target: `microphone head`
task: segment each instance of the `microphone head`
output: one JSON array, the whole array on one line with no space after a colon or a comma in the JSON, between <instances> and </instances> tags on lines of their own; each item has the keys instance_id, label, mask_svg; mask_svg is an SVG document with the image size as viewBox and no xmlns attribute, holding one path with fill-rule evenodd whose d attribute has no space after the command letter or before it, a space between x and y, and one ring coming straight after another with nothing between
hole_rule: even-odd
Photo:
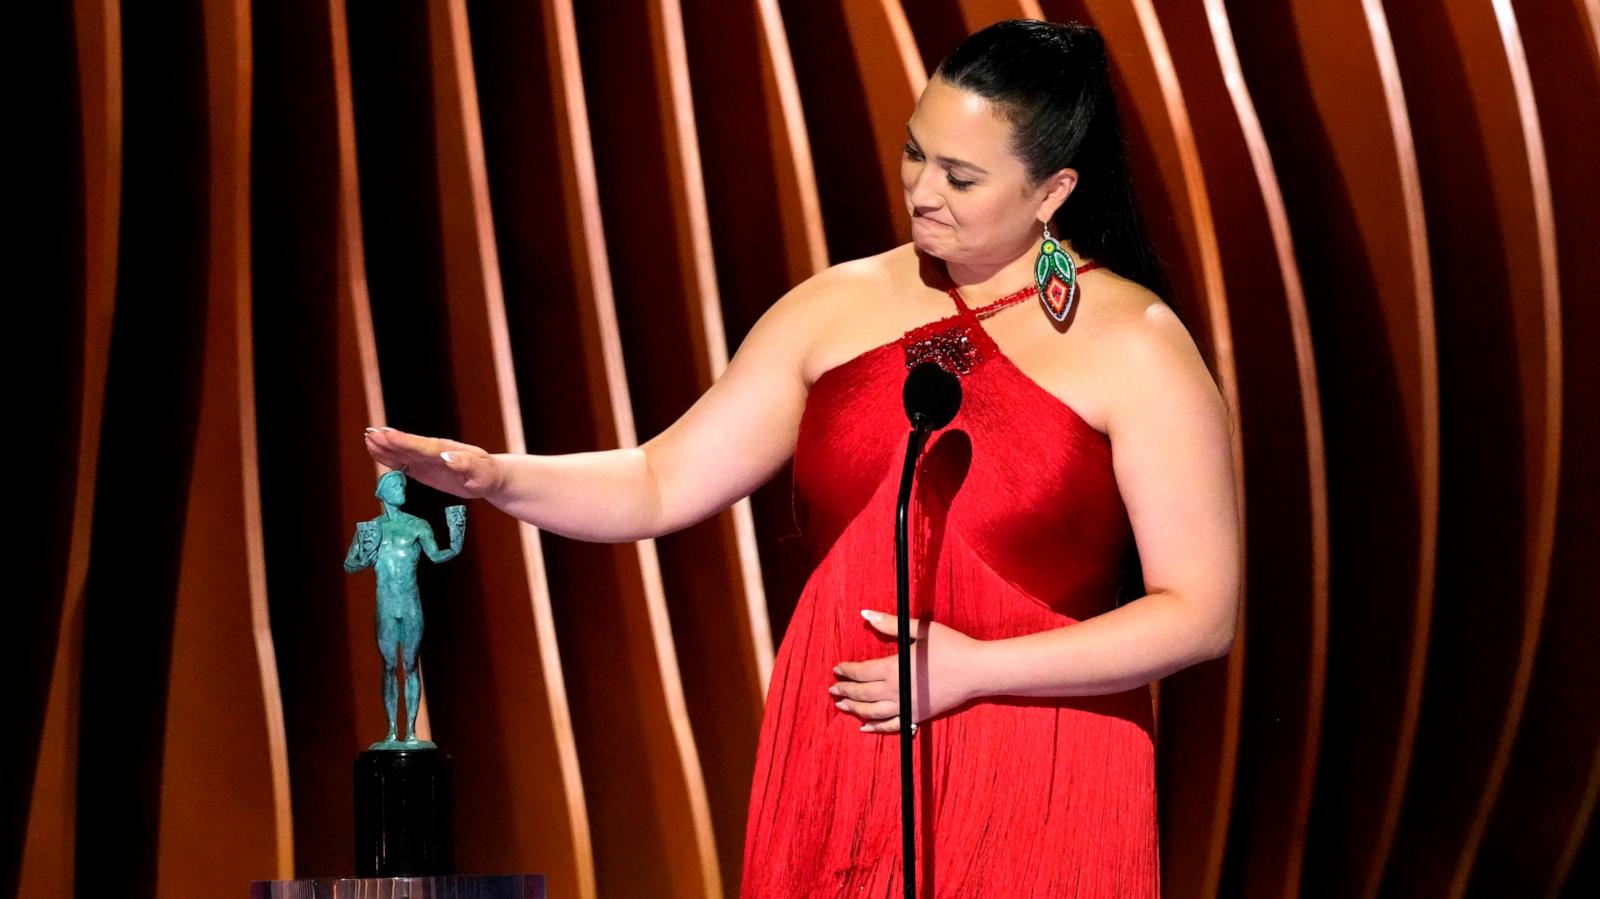
<instances>
[{"instance_id":1,"label":"microphone head","mask_svg":"<svg viewBox=\"0 0 1600 899\"><path fill-rule=\"evenodd\" d=\"M933 362L923 362L913 368L906 379L903 392L903 400L906 413L913 427L920 427L930 431L942 428L953 420L962 403L962 388L957 377Z\"/></svg>"}]
</instances>

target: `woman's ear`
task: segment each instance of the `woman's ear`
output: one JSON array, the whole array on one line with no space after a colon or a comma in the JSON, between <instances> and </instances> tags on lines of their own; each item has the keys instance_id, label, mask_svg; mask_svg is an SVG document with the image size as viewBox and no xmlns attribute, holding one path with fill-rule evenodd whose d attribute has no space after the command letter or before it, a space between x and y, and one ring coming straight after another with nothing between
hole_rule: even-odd
<instances>
[{"instance_id":1,"label":"woman's ear","mask_svg":"<svg viewBox=\"0 0 1600 899\"><path fill-rule=\"evenodd\" d=\"M1041 187L1044 191L1037 213L1038 220L1048 222L1065 202L1075 188L1078 177L1077 170L1070 168L1064 168L1048 177Z\"/></svg>"}]
</instances>

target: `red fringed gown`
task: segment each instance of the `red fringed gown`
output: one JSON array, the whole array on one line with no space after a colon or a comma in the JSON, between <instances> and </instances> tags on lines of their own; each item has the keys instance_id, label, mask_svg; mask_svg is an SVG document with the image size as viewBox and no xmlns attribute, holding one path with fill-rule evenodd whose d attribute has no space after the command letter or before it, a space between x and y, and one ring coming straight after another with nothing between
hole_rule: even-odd
<instances>
[{"instance_id":1,"label":"red fringed gown","mask_svg":"<svg viewBox=\"0 0 1600 899\"><path fill-rule=\"evenodd\" d=\"M872 629L858 613L864 608L895 612L893 512L907 430L900 392L910 364L930 359L959 375L965 396L956 419L932 437L917 475L912 518L912 612L979 639L1007 638L1069 625L1114 607L1132 532L1113 476L1109 440L1011 363L984 331L980 316L950 290L957 311L823 373L808 395L795 455L796 510L814 567L777 654L758 745L748 816L741 897L898 897L902 895L898 736L863 733L860 719L837 709L827 691L837 662L893 655L896 642ZM977 699L921 724L916 740L918 895L930 897L1079 897L1157 897L1159 873L1151 697L1147 687L1099 697Z\"/></svg>"}]
</instances>

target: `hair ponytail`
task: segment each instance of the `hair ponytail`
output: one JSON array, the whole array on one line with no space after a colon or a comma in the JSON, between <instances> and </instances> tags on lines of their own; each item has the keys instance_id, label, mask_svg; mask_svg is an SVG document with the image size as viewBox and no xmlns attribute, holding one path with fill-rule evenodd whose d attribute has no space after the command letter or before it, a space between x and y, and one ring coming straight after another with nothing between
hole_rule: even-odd
<instances>
[{"instance_id":1,"label":"hair ponytail","mask_svg":"<svg viewBox=\"0 0 1600 899\"><path fill-rule=\"evenodd\" d=\"M1071 194L1053 218L1053 233L1070 243L1079 253L1168 299L1170 287L1166 272L1147 235L1129 171L1127 147L1114 96L1104 42L1096 28L1079 23L1057 24L1031 20L1012 20L996 23L969 36L942 61L934 74L954 86L976 93L996 104L1013 127L1013 152L1023 161L1034 184L1063 168L1076 168L1079 178Z\"/></svg>"}]
</instances>

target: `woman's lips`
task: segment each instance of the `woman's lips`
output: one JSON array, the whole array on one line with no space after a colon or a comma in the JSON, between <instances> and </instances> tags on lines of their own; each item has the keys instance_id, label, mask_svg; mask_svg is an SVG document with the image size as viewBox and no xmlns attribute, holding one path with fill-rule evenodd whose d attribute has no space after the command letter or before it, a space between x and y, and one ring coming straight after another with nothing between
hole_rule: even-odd
<instances>
[{"instance_id":1,"label":"woman's lips","mask_svg":"<svg viewBox=\"0 0 1600 899\"><path fill-rule=\"evenodd\" d=\"M950 224L925 216L913 215L913 223L921 223L935 225L948 228Z\"/></svg>"}]
</instances>

